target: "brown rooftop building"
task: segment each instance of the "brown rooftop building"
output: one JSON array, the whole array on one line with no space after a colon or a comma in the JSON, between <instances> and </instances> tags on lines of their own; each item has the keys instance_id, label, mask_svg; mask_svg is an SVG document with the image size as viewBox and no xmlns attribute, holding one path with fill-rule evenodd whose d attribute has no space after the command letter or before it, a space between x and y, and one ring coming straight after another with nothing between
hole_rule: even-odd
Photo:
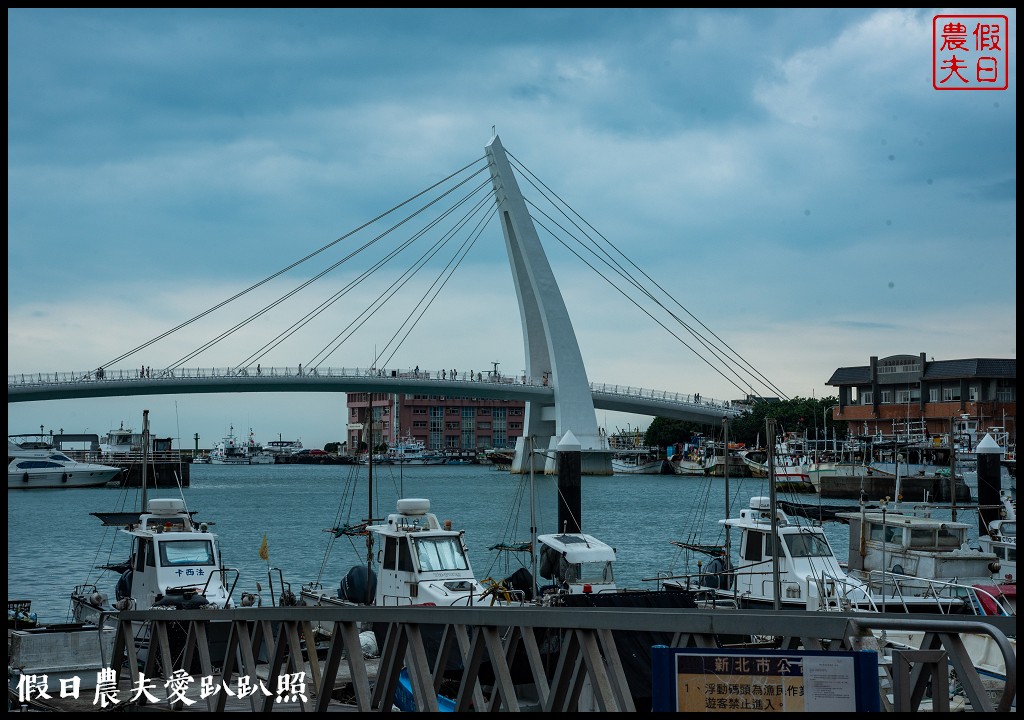
<instances>
[{"instance_id":1,"label":"brown rooftop building","mask_svg":"<svg viewBox=\"0 0 1024 720\"><path fill-rule=\"evenodd\" d=\"M949 434L952 426L955 434L982 435L991 429L996 430L1015 443L1016 391L1016 359L978 358L934 361L922 353L918 355L897 355L883 358L871 357L867 366L838 368L826 384L838 388L839 405L833 416L836 421L846 421L852 435L926 435L937 440Z\"/></svg>"}]
</instances>

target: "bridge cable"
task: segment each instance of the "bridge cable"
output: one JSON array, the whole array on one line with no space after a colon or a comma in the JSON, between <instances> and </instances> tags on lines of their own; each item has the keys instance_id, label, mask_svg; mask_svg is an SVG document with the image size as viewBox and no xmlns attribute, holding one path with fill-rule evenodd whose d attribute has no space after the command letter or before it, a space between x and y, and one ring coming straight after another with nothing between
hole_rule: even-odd
<instances>
[{"instance_id":1,"label":"bridge cable","mask_svg":"<svg viewBox=\"0 0 1024 720\"><path fill-rule=\"evenodd\" d=\"M431 228L439 223L459 206L487 185L489 181L485 181L472 190L470 194L442 214L386 255L372 266L327 299L302 318L272 340L266 343L242 362L240 366L248 367L311 321L329 307L359 284L371 274L382 267L412 244ZM384 233L375 238L375 242L409 220L411 217L397 224ZM312 367L316 359L325 349L321 349L307 365Z\"/></svg>"},{"instance_id":2,"label":"bridge cable","mask_svg":"<svg viewBox=\"0 0 1024 720\"><path fill-rule=\"evenodd\" d=\"M783 397L786 396L728 344L695 316L668 292L655 281L590 224L577 213L560 197L553 192L518 160L512 156L516 164L527 177L528 182L542 192L545 197L551 196L555 198L611 247L642 275L692 318L769 387ZM709 342L680 318L666 308L663 304L656 300L650 292L643 288L632 278L630 273L626 273L618 262L613 259L610 261L619 268L619 274L638 289L652 299L686 329L720 360L736 364L733 360L722 357L721 353L709 346ZM597 244L578 223L566 214L554 201L549 199L553 206L588 237L596 247ZM692 351L700 357L699 353L691 347ZM605 256L610 257L607 252L601 250ZM533 206L538 207L531 202Z\"/></svg>"},{"instance_id":3,"label":"bridge cable","mask_svg":"<svg viewBox=\"0 0 1024 720\"><path fill-rule=\"evenodd\" d=\"M432 185L342 236L320 248L240 292L220 302L188 320L100 366L108 367L123 360L165 338L177 331L212 313L296 267L406 205L475 165L486 158L481 157Z\"/></svg>"},{"instance_id":4,"label":"bridge cable","mask_svg":"<svg viewBox=\"0 0 1024 720\"><path fill-rule=\"evenodd\" d=\"M436 199L419 209L411 215L397 223L351 252L346 256L278 298L247 318L181 358L172 363L169 367L173 369L179 367L189 360L195 357L278 305L323 277L385 236L421 213L461 186L486 169L482 168L465 180ZM396 207L400 207L425 193L437 185L431 187ZM344 237L350 237L356 232L367 227L369 222ZM363 277L373 272L372 270L364 273ZM486 187L486 181L479 186ZM335 244L337 240L330 244ZM291 267L299 264L295 263ZM223 303L217 307L222 307Z\"/></svg>"},{"instance_id":5,"label":"bridge cable","mask_svg":"<svg viewBox=\"0 0 1024 720\"><path fill-rule=\"evenodd\" d=\"M347 326L337 335L308 362L312 366L317 367L324 362L380 309L447 244L458 230L475 214L485 207L494 191L490 191L459 221L454 228L449 230L419 257L416 262L401 275ZM375 356L373 366L377 366L380 357L400 331L401 327L391 339L382 351ZM460 204L469 199L470 195L463 199ZM361 318L363 319L353 328L352 326ZM447 212L454 211L456 205ZM417 306L423 302L422 297ZM428 227L419 234L425 233ZM344 335L345 337L335 344Z\"/></svg>"},{"instance_id":6,"label":"bridge cable","mask_svg":"<svg viewBox=\"0 0 1024 720\"><path fill-rule=\"evenodd\" d=\"M690 334L694 337L699 341L710 351L718 358L724 362L734 365L737 365L736 361L735 361L730 358L726 358L722 356L722 352L715 348L711 347L710 343L702 336L680 318L670 311L660 302L647 290L638 284L636 280L628 273L626 273L620 264L609 256L607 252L601 250L602 254L609 258L614 265L618 268L617 272L625 279L635 287L650 298L663 309L680 324L690 332ZM595 229L594 232L601 236L605 241L609 245L624 258L628 262L640 273L649 279L657 287L663 292L678 305L699 323L713 336L720 342L730 351L737 357L758 376L766 383L766 385L771 387L771 389L783 396L785 395L769 381L763 375L758 372L747 362L727 344L720 338L711 331L707 326L702 323L689 312L686 308L682 306L666 291L645 273L620 251L612 243L602 236ZM596 242L587 233L583 228L580 228L579 224L575 222L572 218L568 217L564 211L559 208L557 204L552 201L552 205L558 209L561 214L566 217L571 222L596 246L594 247L599 247ZM576 217L580 217L580 220L585 223L587 222L570 208L569 209ZM522 168L524 172L529 173L529 169L528 171L524 166L523 168ZM537 186L534 182L528 178L528 179L536 188ZM521 168L523 164L517 161L517 166L518 164ZM590 250L590 252L596 255L597 254L594 250ZM582 246L586 247L586 245L578 240ZM537 182L543 185L543 184L538 178ZM532 201L530 204L537 207ZM608 261L604 261L607 266L609 263ZM588 227L593 227L587 223ZM552 193L556 198L559 197ZM694 350L695 354L700 355ZM560 202L565 203L558 198ZM573 235L569 232L570 236ZM749 389L753 392L752 388ZM692 350L694 348L689 348Z\"/></svg>"}]
</instances>

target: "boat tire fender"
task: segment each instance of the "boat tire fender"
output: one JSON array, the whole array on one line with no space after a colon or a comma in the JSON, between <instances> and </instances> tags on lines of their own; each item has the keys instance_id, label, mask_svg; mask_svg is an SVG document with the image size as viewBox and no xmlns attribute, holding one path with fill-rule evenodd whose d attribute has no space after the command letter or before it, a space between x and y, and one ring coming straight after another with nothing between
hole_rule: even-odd
<instances>
[{"instance_id":1,"label":"boat tire fender","mask_svg":"<svg viewBox=\"0 0 1024 720\"><path fill-rule=\"evenodd\" d=\"M23 475L22 479L25 483L29 482L30 478L29 473L25 472Z\"/></svg>"},{"instance_id":2,"label":"boat tire fender","mask_svg":"<svg viewBox=\"0 0 1024 720\"><path fill-rule=\"evenodd\" d=\"M121 575L116 584L115 589L115 596L118 601L126 598L130 598L132 594L132 579L133 571L132 569L128 569Z\"/></svg>"},{"instance_id":3,"label":"boat tire fender","mask_svg":"<svg viewBox=\"0 0 1024 720\"><path fill-rule=\"evenodd\" d=\"M704 572L699 579L699 585L707 588L728 590L731 586L731 577L727 573L728 569L728 565L724 558L720 557L714 557L704 566Z\"/></svg>"},{"instance_id":4,"label":"boat tire fender","mask_svg":"<svg viewBox=\"0 0 1024 720\"><path fill-rule=\"evenodd\" d=\"M67 472L66 472L62 474L62 482L67 482L69 476Z\"/></svg>"}]
</instances>

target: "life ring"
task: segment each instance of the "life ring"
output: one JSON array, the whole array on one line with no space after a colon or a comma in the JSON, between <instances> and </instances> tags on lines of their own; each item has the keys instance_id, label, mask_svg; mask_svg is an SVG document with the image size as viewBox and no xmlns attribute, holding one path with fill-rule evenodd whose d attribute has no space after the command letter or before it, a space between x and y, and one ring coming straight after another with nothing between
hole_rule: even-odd
<instances>
[{"instance_id":1,"label":"life ring","mask_svg":"<svg viewBox=\"0 0 1024 720\"><path fill-rule=\"evenodd\" d=\"M30 479L28 471L27 473L26 471L23 475L22 481L27 483Z\"/></svg>"},{"instance_id":2,"label":"life ring","mask_svg":"<svg viewBox=\"0 0 1024 720\"><path fill-rule=\"evenodd\" d=\"M66 472L62 474L62 482L65 482L65 484L68 480L69 476L67 472Z\"/></svg>"}]
</instances>

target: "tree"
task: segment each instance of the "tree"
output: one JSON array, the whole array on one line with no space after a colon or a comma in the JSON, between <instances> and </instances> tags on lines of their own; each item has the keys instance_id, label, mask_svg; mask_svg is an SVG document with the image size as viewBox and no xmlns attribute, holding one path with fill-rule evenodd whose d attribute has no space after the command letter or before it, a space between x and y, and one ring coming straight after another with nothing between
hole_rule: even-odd
<instances>
[{"instance_id":1,"label":"tree","mask_svg":"<svg viewBox=\"0 0 1024 720\"><path fill-rule=\"evenodd\" d=\"M765 436L765 421L769 418L775 418L779 432L796 432L802 436L806 433L809 438L824 437L824 432L821 428L823 416L831 438L838 430L838 438L846 437L848 430L845 423L835 423L827 411L839 402L835 396L820 399L796 397L788 400L756 400L750 404L747 411L729 421L729 441L743 443L749 446L764 445L769 441ZM704 424L661 417L655 417L645 435L645 444L659 447L690 442L693 435L701 433L720 438L722 434L722 422Z\"/></svg>"},{"instance_id":2,"label":"tree","mask_svg":"<svg viewBox=\"0 0 1024 720\"><path fill-rule=\"evenodd\" d=\"M665 447L669 445L676 445L690 442L693 435L708 431L706 426L692 422L660 417L655 417L644 435L644 444L650 446Z\"/></svg>"}]
</instances>

